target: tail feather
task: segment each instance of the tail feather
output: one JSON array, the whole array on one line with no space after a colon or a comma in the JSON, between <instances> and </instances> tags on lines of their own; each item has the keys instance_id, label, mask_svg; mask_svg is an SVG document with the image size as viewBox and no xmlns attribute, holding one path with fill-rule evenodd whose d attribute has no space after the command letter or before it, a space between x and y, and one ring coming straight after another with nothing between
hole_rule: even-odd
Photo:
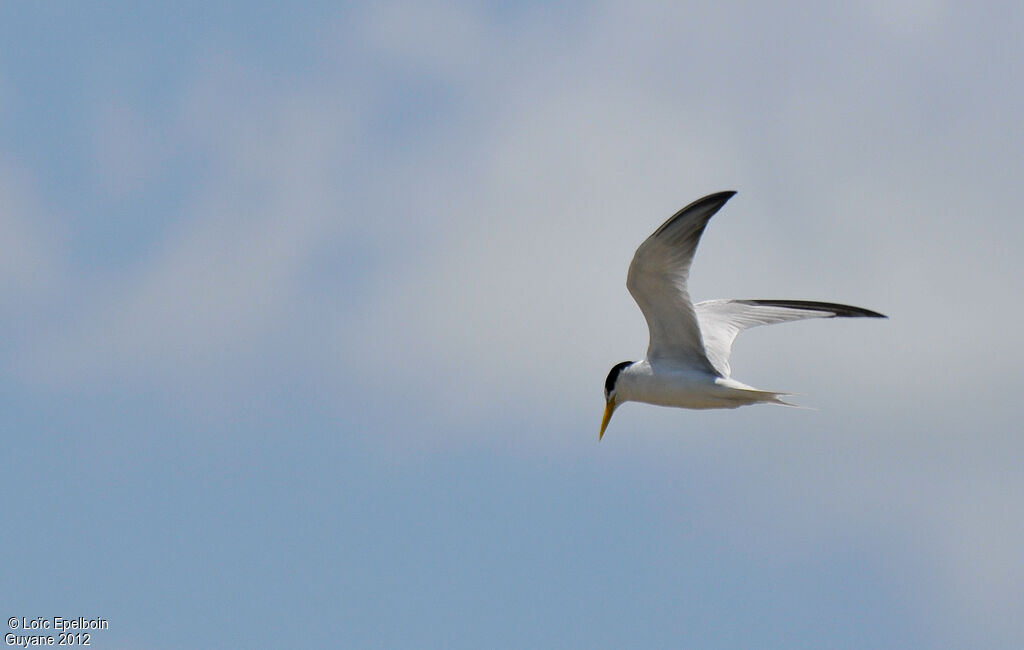
<instances>
[{"instance_id":1,"label":"tail feather","mask_svg":"<svg viewBox=\"0 0 1024 650\"><path fill-rule=\"evenodd\" d=\"M797 393L779 392L770 392L771 398L769 402L770 403L803 410L818 410L812 407L795 404L781 399L782 396L788 397L799 396Z\"/></svg>"},{"instance_id":2,"label":"tail feather","mask_svg":"<svg viewBox=\"0 0 1024 650\"><path fill-rule=\"evenodd\" d=\"M782 397L788 397L801 396L798 393L764 390L752 388L746 388L743 392L757 397L757 402L780 405L788 407L804 409L809 408L787 401Z\"/></svg>"}]
</instances>

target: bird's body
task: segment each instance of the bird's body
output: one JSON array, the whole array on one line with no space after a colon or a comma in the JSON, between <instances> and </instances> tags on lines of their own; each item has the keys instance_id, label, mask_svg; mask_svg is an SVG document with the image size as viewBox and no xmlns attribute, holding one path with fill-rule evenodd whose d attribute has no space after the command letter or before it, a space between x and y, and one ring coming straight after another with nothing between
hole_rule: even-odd
<instances>
[{"instance_id":1,"label":"bird's body","mask_svg":"<svg viewBox=\"0 0 1024 650\"><path fill-rule=\"evenodd\" d=\"M759 390L731 378L729 360L732 344L739 332L750 327L811 318L851 317L885 317L877 312L841 304L798 300L710 300L693 305L687 287L689 269L700 238L709 220L735 192L720 192L695 201L678 212L655 231L636 251L627 276L627 287L645 316L651 334L646 358L636 362L621 362L610 370L605 386L606 408L600 432L602 437L615 407L626 401L638 401L657 405L695 409L735 408L756 403L788 404L780 398L787 393Z\"/></svg>"},{"instance_id":2,"label":"bird's body","mask_svg":"<svg viewBox=\"0 0 1024 650\"><path fill-rule=\"evenodd\" d=\"M617 401L637 401L662 406L696 409L729 409L760 402L778 402L777 394L758 390L730 378L676 364L665 364L653 365L647 359L632 364L621 371L616 382Z\"/></svg>"}]
</instances>

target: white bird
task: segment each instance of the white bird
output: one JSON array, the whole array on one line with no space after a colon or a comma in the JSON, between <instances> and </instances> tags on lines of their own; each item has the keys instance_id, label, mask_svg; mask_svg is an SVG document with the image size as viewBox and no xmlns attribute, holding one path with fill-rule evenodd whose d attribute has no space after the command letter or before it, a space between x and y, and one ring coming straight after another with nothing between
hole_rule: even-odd
<instances>
[{"instance_id":1,"label":"white bird","mask_svg":"<svg viewBox=\"0 0 1024 650\"><path fill-rule=\"evenodd\" d=\"M657 405L695 409L731 408L758 403L791 405L779 398L790 393L759 390L731 378L729 360L732 344L739 332L752 327L811 318L854 317L887 318L882 314L862 308L833 303L793 300L713 300L692 304L687 287L689 271L700 238L709 220L736 192L724 191L701 198L677 212L639 246L628 269L627 287L646 319L650 336L646 358L640 361L619 363L612 367L605 382L606 405L599 435L601 440L616 407L627 401L638 401Z\"/></svg>"}]
</instances>

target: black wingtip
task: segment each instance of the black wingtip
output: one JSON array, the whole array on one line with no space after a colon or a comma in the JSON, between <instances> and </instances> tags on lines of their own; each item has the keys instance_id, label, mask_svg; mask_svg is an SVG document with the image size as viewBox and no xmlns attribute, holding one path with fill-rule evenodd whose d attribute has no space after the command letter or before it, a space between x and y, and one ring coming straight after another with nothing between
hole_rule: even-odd
<instances>
[{"instance_id":1,"label":"black wingtip","mask_svg":"<svg viewBox=\"0 0 1024 650\"><path fill-rule=\"evenodd\" d=\"M709 210L713 214L722 208L721 207L738 192L736 191L728 190L710 194L698 199L679 211L680 214L691 210L704 208Z\"/></svg>"},{"instance_id":2,"label":"black wingtip","mask_svg":"<svg viewBox=\"0 0 1024 650\"><path fill-rule=\"evenodd\" d=\"M813 301L795 300L776 300L754 299L736 301L747 304L780 307L833 313L835 317L856 317L879 318L887 318L889 316L867 309L843 304Z\"/></svg>"},{"instance_id":3,"label":"black wingtip","mask_svg":"<svg viewBox=\"0 0 1024 650\"><path fill-rule=\"evenodd\" d=\"M703 217L700 221L696 233L698 239L707 222L737 192L729 190L713 193L696 200L682 208L666 221L654 232L653 236L658 236L680 219L690 216L696 213L701 213Z\"/></svg>"},{"instance_id":4,"label":"black wingtip","mask_svg":"<svg viewBox=\"0 0 1024 650\"><path fill-rule=\"evenodd\" d=\"M723 204L734 196L738 192L731 190L727 190L710 194L696 201L691 205L696 205L705 202Z\"/></svg>"}]
</instances>

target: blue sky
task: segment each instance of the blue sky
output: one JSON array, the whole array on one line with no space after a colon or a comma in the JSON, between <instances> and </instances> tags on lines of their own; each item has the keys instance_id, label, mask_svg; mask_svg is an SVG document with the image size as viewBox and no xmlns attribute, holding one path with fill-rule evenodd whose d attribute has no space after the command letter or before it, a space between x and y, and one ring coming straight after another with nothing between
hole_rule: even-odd
<instances>
[{"instance_id":1,"label":"blue sky","mask_svg":"<svg viewBox=\"0 0 1024 650\"><path fill-rule=\"evenodd\" d=\"M8 617L104 617L112 627L93 638L95 647L647 648L1020 648L1024 642L1024 481L1017 397L1024 354L1019 178L1024 167L1024 86L1018 83L1024 10L1002 4L912 0L828 6L700 3L152 3L0 4L0 489L6 497L0 612ZM814 411L763 407L708 413L625 405L598 445L603 379L614 362L642 356L647 330L623 283L632 250L666 217L696 197L725 188L740 192L709 226L690 279L694 298L798 298L847 302L888 313L890 321L812 321L744 333L732 358L735 377L758 387L793 391Z\"/></svg>"}]
</instances>

